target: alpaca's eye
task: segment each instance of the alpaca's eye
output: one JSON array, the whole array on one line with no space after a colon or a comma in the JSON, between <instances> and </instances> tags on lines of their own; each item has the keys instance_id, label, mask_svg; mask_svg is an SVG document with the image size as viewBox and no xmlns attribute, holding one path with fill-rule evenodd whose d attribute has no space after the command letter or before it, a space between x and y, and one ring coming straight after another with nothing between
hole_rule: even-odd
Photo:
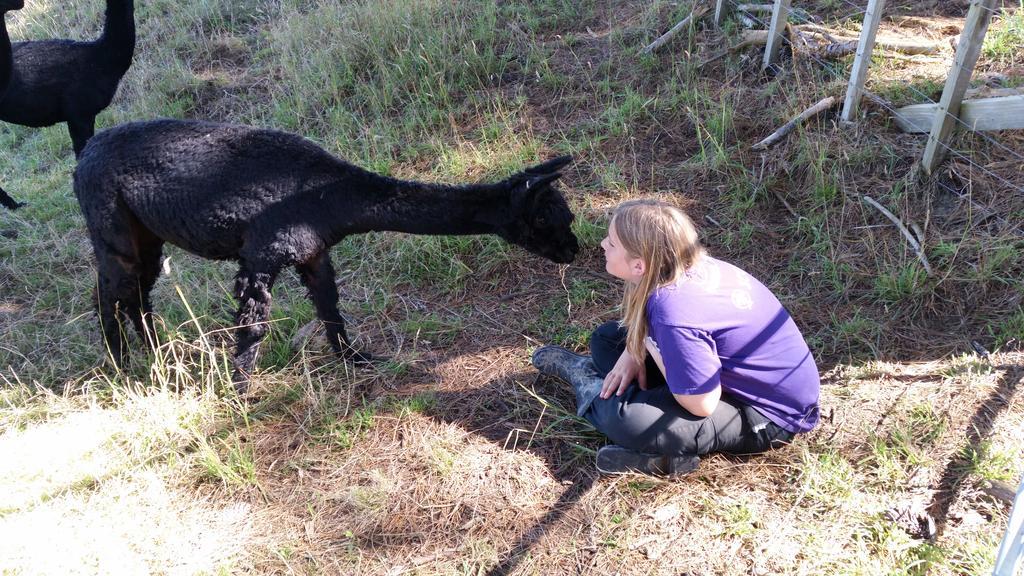
<instances>
[{"instance_id":1,"label":"alpaca's eye","mask_svg":"<svg viewBox=\"0 0 1024 576\"><path fill-rule=\"evenodd\" d=\"M545 226L547 223L546 217L540 216L536 218L536 225L541 226Z\"/></svg>"}]
</instances>

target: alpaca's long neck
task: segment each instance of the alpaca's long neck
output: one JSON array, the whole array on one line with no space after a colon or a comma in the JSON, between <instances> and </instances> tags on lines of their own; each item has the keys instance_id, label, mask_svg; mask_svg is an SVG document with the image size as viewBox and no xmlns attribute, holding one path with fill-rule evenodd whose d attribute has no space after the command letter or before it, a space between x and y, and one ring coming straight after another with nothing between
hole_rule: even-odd
<instances>
[{"instance_id":1,"label":"alpaca's long neck","mask_svg":"<svg viewBox=\"0 0 1024 576\"><path fill-rule=\"evenodd\" d=\"M340 236L354 232L393 231L425 235L463 235L497 233L508 212L508 197L499 187L489 184L457 186L398 180L366 173L354 180L347 177L343 189L334 191L331 211Z\"/></svg>"},{"instance_id":2,"label":"alpaca's long neck","mask_svg":"<svg viewBox=\"0 0 1024 576\"><path fill-rule=\"evenodd\" d=\"M133 0L107 0L104 30L99 42L104 45L107 49L112 61L126 67L130 65L133 54L136 37L133 9Z\"/></svg>"}]
</instances>

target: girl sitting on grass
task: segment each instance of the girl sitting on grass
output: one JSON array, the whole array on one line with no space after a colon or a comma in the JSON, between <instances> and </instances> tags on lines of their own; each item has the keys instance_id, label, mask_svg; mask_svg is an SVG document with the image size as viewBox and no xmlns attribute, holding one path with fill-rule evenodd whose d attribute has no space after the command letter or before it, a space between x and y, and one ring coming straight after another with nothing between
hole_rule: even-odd
<instances>
[{"instance_id":1,"label":"girl sitting on grass","mask_svg":"<svg viewBox=\"0 0 1024 576\"><path fill-rule=\"evenodd\" d=\"M578 413L614 442L597 451L597 469L604 474L635 472L663 475L684 474L697 468L700 455L715 452L746 454L763 452L789 442L795 434L811 430L818 421L819 375L812 354L793 320L772 292L743 270L705 254L691 220L678 208L656 200L633 200L616 207L603 246L607 272L625 281L621 321L610 321L596 328L590 339L591 357L578 355L557 346L546 346L536 350L531 361L540 372L566 380L575 387Z\"/></svg>"}]
</instances>

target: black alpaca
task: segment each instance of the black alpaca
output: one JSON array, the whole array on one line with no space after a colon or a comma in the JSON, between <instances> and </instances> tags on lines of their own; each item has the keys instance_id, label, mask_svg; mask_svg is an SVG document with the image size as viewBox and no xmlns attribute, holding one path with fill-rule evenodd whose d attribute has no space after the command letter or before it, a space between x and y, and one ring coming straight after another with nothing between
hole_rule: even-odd
<instances>
[{"instance_id":1,"label":"black alpaca","mask_svg":"<svg viewBox=\"0 0 1024 576\"><path fill-rule=\"evenodd\" d=\"M107 0L104 30L100 38L92 42L57 40L19 42L13 44L13 68L7 93L0 102L0 120L29 127L42 127L66 121L76 157L80 154L86 143L93 136L96 116L111 103L120 81L131 64L135 45L135 29L132 0ZM12 209L18 206L11 200L3 204Z\"/></svg>"},{"instance_id":2,"label":"black alpaca","mask_svg":"<svg viewBox=\"0 0 1024 576\"><path fill-rule=\"evenodd\" d=\"M352 348L337 307L338 294L328 250L348 235L374 231L394 231L432 235L493 234L558 263L572 262L579 246L570 226L574 216L553 183L571 158L562 156L495 183L455 186L397 180L372 173L339 159L299 136L267 129L193 121L161 120L125 124L97 134L83 151L74 175L74 189L88 226L98 266L97 305L104 337L114 363L120 365L126 352L120 315L127 316L145 339L152 329L150 291L159 273L162 246L166 241L205 258L239 260L234 292L239 301L233 380L238 390L245 392L270 312L271 287L282 268L294 265L311 297L334 352L348 357L367 358Z\"/></svg>"},{"instance_id":3,"label":"black alpaca","mask_svg":"<svg viewBox=\"0 0 1024 576\"><path fill-rule=\"evenodd\" d=\"M12 48L6 25L6 12L23 8L23 0L1 0L0 5L0 101L4 98L12 75L13 63ZM16 209L22 205L16 201L0 187L0 204L12 210Z\"/></svg>"}]
</instances>

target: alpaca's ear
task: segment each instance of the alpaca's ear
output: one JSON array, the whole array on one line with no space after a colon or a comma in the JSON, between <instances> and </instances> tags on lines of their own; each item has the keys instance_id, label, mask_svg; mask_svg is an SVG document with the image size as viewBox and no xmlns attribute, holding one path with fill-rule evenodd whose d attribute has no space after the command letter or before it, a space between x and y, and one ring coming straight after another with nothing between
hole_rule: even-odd
<instances>
[{"instance_id":1,"label":"alpaca's ear","mask_svg":"<svg viewBox=\"0 0 1024 576\"><path fill-rule=\"evenodd\" d=\"M532 177L525 174L520 174L518 181L514 183L512 194L515 203L520 206L525 210L532 210L540 198L544 196L543 192L552 190L547 186L560 177L561 173L555 173Z\"/></svg>"},{"instance_id":2,"label":"alpaca's ear","mask_svg":"<svg viewBox=\"0 0 1024 576\"><path fill-rule=\"evenodd\" d=\"M524 173L530 175L541 175L550 174L556 172L561 168L572 162L572 156L568 155L564 155L550 160L525 170Z\"/></svg>"},{"instance_id":3,"label":"alpaca's ear","mask_svg":"<svg viewBox=\"0 0 1024 576\"><path fill-rule=\"evenodd\" d=\"M526 190L536 190L556 180L561 177L561 173L553 173L528 179L526 185Z\"/></svg>"}]
</instances>

